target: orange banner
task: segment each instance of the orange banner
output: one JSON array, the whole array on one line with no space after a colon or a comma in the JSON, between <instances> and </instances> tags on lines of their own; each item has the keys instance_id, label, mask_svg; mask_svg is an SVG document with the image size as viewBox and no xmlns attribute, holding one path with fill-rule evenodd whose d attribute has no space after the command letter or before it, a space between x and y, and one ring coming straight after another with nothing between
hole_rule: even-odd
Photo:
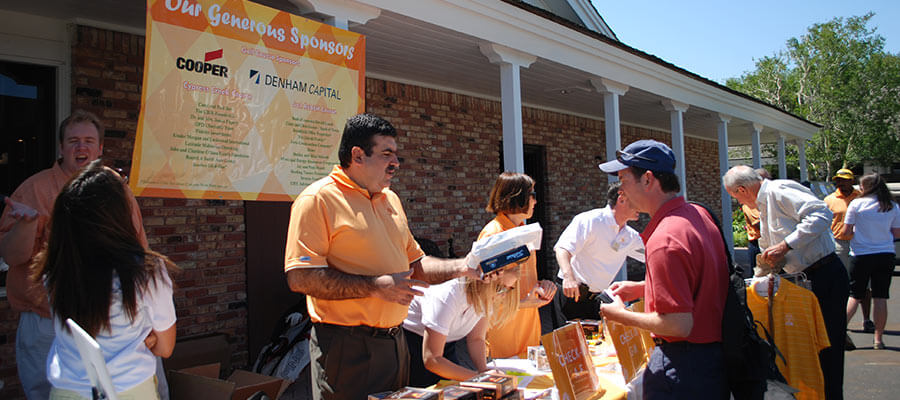
<instances>
[{"instance_id":1,"label":"orange banner","mask_svg":"<svg viewBox=\"0 0 900 400\"><path fill-rule=\"evenodd\" d=\"M337 151L344 123L349 116L364 112L365 41L364 36L247 1L237 0L148 0L142 104L135 145L130 183L136 196L158 197L289 201L311 182L328 174L337 160Z\"/></svg>"}]
</instances>

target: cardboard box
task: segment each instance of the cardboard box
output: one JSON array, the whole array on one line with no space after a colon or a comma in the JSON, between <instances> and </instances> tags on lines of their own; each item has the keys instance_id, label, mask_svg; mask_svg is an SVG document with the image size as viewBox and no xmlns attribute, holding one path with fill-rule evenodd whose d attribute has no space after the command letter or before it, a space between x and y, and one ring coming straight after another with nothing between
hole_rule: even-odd
<instances>
[{"instance_id":1,"label":"cardboard box","mask_svg":"<svg viewBox=\"0 0 900 400\"><path fill-rule=\"evenodd\" d=\"M483 390L483 398L486 400L496 400L516 390L518 381L516 377L504 375L488 373L483 373L467 380L459 383L459 386L479 388Z\"/></svg>"},{"instance_id":2,"label":"cardboard box","mask_svg":"<svg viewBox=\"0 0 900 400\"><path fill-rule=\"evenodd\" d=\"M216 363L169 371L168 378L171 399L176 400L204 399L211 400L245 400L258 391L264 391L271 399L276 400L290 383L280 378L262 375L242 370L235 370L227 380L219 379L220 365Z\"/></svg>"},{"instance_id":3,"label":"cardboard box","mask_svg":"<svg viewBox=\"0 0 900 400\"><path fill-rule=\"evenodd\" d=\"M190 367L217 363L221 366L221 370L229 371L230 365L230 359L233 352L228 341L228 335L223 333L212 333L208 334L178 338L171 357L163 360L163 363L165 371L176 370L181 370Z\"/></svg>"},{"instance_id":4,"label":"cardboard box","mask_svg":"<svg viewBox=\"0 0 900 400\"><path fill-rule=\"evenodd\" d=\"M455 386L450 386L443 388L443 392L444 400L483 400L483 390L478 388Z\"/></svg>"}]
</instances>

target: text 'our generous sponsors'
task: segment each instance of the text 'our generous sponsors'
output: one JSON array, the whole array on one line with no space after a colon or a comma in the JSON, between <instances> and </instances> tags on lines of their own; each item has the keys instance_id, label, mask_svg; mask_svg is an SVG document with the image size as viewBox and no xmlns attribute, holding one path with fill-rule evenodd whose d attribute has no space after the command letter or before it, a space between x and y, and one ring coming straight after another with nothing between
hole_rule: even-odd
<instances>
[{"instance_id":1,"label":"text 'our generous sponsors'","mask_svg":"<svg viewBox=\"0 0 900 400\"><path fill-rule=\"evenodd\" d=\"M300 49L310 47L327 53L331 55L337 54L343 56L349 61L354 57L355 47L328 39L321 38L301 33L299 29L295 27L290 28L274 26L262 21L258 21L223 10L221 5L215 4L210 6L206 13L206 17L210 25L214 27L223 26L229 26L234 29L258 33L262 36L267 36L282 42L287 40L298 45ZM182 14L198 17L203 13L202 5L188 0L165 0L165 9L171 12L178 12Z\"/></svg>"}]
</instances>

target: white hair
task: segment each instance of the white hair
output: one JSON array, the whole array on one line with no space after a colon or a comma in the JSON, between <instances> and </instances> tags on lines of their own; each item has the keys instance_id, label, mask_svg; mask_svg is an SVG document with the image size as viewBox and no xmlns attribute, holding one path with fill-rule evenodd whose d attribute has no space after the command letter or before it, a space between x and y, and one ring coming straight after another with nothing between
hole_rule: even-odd
<instances>
[{"instance_id":1,"label":"white hair","mask_svg":"<svg viewBox=\"0 0 900 400\"><path fill-rule=\"evenodd\" d=\"M722 178L722 182L726 189L731 190L743 186L749 186L763 180L763 177L751 167L744 165L738 165L728 170Z\"/></svg>"}]
</instances>

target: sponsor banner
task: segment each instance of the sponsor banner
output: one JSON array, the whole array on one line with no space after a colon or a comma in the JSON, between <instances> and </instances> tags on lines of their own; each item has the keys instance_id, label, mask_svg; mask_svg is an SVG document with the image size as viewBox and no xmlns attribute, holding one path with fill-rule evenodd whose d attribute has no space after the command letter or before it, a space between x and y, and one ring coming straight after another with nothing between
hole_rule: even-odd
<instances>
[{"instance_id":1,"label":"sponsor banner","mask_svg":"<svg viewBox=\"0 0 900 400\"><path fill-rule=\"evenodd\" d=\"M364 111L365 38L360 35L247 1L232 0L148 0L142 104L134 150L130 184L136 195L158 197L289 201L310 183L328 174L336 163L340 138L346 118Z\"/></svg>"}]
</instances>

